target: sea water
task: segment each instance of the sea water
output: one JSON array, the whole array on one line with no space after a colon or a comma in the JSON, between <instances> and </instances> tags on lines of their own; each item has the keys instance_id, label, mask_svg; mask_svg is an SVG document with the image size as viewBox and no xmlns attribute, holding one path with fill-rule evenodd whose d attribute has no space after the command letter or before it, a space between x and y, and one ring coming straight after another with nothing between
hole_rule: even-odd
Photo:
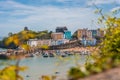
<instances>
[{"instance_id":1,"label":"sea water","mask_svg":"<svg viewBox=\"0 0 120 80\"><path fill-rule=\"evenodd\" d=\"M25 80L40 80L39 78L43 75L56 75L60 76L64 77L62 76L66 77L68 70L72 67L76 66L75 62L78 61L76 62L80 64L80 65L84 64L86 60L86 56L78 56L76 57L80 59L75 60L77 59L73 56L70 56L68 57L63 58L59 57L61 58L56 57L58 58L54 57L47 57L49 58L39 57L27 58L20 60L20 64L18 65L22 66L26 66L29 68L23 72L20 72L20 75L22 75L24 79ZM7 60L3 61L5 60L0 60L0 62L5 62L5 63L9 62L8 63L14 64L17 62L14 60ZM6 66L1 66L2 68Z\"/></svg>"}]
</instances>

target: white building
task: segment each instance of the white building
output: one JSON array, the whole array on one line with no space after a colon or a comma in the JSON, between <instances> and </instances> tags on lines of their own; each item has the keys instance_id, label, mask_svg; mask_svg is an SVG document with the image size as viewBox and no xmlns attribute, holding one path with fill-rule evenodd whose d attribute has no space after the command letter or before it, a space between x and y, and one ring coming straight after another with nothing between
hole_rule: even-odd
<instances>
[{"instance_id":1,"label":"white building","mask_svg":"<svg viewBox=\"0 0 120 80\"><path fill-rule=\"evenodd\" d=\"M51 40L51 45L59 45L67 43L69 43L69 40L67 39L61 39L57 40Z\"/></svg>"},{"instance_id":2,"label":"white building","mask_svg":"<svg viewBox=\"0 0 120 80\"><path fill-rule=\"evenodd\" d=\"M29 39L31 40L27 41L28 42L26 43L32 47L37 46L37 41L39 40L35 39Z\"/></svg>"},{"instance_id":3,"label":"white building","mask_svg":"<svg viewBox=\"0 0 120 80\"><path fill-rule=\"evenodd\" d=\"M67 39L62 39L56 40L52 39L51 41L51 39L43 40L33 39L31 39L26 43L32 47L40 47L44 45L51 46L55 45L59 45L67 43L69 43L69 40Z\"/></svg>"},{"instance_id":4,"label":"white building","mask_svg":"<svg viewBox=\"0 0 120 80\"><path fill-rule=\"evenodd\" d=\"M46 39L48 40L38 40L37 43L38 46L43 46L44 45L51 46L51 39Z\"/></svg>"}]
</instances>

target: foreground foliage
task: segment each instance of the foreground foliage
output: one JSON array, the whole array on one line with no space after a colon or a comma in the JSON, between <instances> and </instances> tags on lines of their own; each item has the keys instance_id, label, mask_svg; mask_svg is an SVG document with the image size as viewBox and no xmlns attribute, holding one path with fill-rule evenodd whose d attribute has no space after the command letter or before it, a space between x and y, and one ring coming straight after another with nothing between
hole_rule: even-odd
<instances>
[{"instance_id":1,"label":"foreground foliage","mask_svg":"<svg viewBox=\"0 0 120 80\"><path fill-rule=\"evenodd\" d=\"M20 71L24 71L28 68L24 66L19 66L19 61L17 61L16 65L9 65L6 67L0 70L0 80L23 80L23 77L20 75L19 74Z\"/></svg>"},{"instance_id":2,"label":"foreground foliage","mask_svg":"<svg viewBox=\"0 0 120 80\"><path fill-rule=\"evenodd\" d=\"M84 70L80 67L75 67L71 68L68 74L72 79L72 80L76 80L83 77L93 74L99 73L112 68L120 66L120 36L119 38L120 34L120 18L118 18L112 17L114 18L108 17L105 22L107 26L106 30L106 34L104 38L103 37L102 42L99 47L98 55L92 55L92 57L94 61L94 63L86 63L85 68L84 66Z\"/></svg>"}]
</instances>

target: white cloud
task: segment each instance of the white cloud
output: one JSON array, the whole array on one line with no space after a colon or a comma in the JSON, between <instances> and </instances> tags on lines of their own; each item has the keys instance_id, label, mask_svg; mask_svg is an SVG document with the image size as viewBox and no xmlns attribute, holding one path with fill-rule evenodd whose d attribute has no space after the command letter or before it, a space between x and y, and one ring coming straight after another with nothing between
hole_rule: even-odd
<instances>
[{"instance_id":1,"label":"white cloud","mask_svg":"<svg viewBox=\"0 0 120 80\"><path fill-rule=\"evenodd\" d=\"M75 0L56 0L59 2L68 2L73 1Z\"/></svg>"},{"instance_id":2,"label":"white cloud","mask_svg":"<svg viewBox=\"0 0 120 80\"><path fill-rule=\"evenodd\" d=\"M120 0L88 0L87 3L87 5L91 5L96 4L96 5L103 4L108 4L113 3L120 4Z\"/></svg>"},{"instance_id":3,"label":"white cloud","mask_svg":"<svg viewBox=\"0 0 120 80\"><path fill-rule=\"evenodd\" d=\"M69 7L74 6L80 6L84 4L85 0L57 0L55 1L63 4L66 6L70 5L69 6Z\"/></svg>"},{"instance_id":4,"label":"white cloud","mask_svg":"<svg viewBox=\"0 0 120 80\"><path fill-rule=\"evenodd\" d=\"M1 9L6 10L7 9L12 10L16 9L20 9L29 10L34 9L36 8L32 6L31 8L31 6L27 6L13 1L11 0L7 0L9 1L0 1L0 5Z\"/></svg>"},{"instance_id":5,"label":"white cloud","mask_svg":"<svg viewBox=\"0 0 120 80\"><path fill-rule=\"evenodd\" d=\"M44 6L36 7L24 5L16 2L10 1L6 1L8 2L3 2L1 3L0 1L0 4L4 4L5 5L0 5L3 9L10 10L8 9L12 10L6 13L7 14L8 14L10 18L6 18L6 22L2 23L0 23L1 28L5 28L9 29L5 32L10 32L14 30L15 31L19 30L25 26L27 26L34 30L46 30L44 29L52 30L54 31L57 26L67 26L69 30L71 30L73 32L79 28L91 28L91 20L97 19L96 18L96 17L93 12L94 12L94 10L90 8L81 8L77 7L67 8L63 8L51 6ZM3 29L0 29L0 33L1 31ZM12 7L9 7L10 6ZM11 27L13 28L10 28Z\"/></svg>"},{"instance_id":6,"label":"white cloud","mask_svg":"<svg viewBox=\"0 0 120 80\"><path fill-rule=\"evenodd\" d=\"M119 6L112 8L110 11L116 15L113 16L117 17L120 17L120 6Z\"/></svg>"},{"instance_id":7,"label":"white cloud","mask_svg":"<svg viewBox=\"0 0 120 80\"><path fill-rule=\"evenodd\" d=\"M112 8L111 11L112 12L119 10L120 12L120 6L118 7Z\"/></svg>"}]
</instances>

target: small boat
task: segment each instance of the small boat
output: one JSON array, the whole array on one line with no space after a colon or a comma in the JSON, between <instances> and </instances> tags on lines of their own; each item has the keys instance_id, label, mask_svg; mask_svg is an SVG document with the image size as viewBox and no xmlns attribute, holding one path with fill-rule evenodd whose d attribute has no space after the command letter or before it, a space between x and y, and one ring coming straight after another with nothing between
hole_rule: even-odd
<instances>
[{"instance_id":1,"label":"small boat","mask_svg":"<svg viewBox=\"0 0 120 80\"><path fill-rule=\"evenodd\" d=\"M70 52L65 53L69 56L70 56L74 55Z\"/></svg>"},{"instance_id":2,"label":"small boat","mask_svg":"<svg viewBox=\"0 0 120 80\"><path fill-rule=\"evenodd\" d=\"M66 54L64 53L59 54L62 56L60 57L66 57Z\"/></svg>"},{"instance_id":3,"label":"small boat","mask_svg":"<svg viewBox=\"0 0 120 80\"><path fill-rule=\"evenodd\" d=\"M34 55L32 54L28 54L24 57L34 57Z\"/></svg>"},{"instance_id":4,"label":"small boat","mask_svg":"<svg viewBox=\"0 0 120 80\"><path fill-rule=\"evenodd\" d=\"M54 54L50 53L49 52L49 57L54 57Z\"/></svg>"},{"instance_id":5,"label":"small boat","mask_svg":"<svg viewBox=\"0 0 120 80\"><path fill-rule=\"evenodd\" d=\"M49 57L48 53L43 53L42 56L45 57Z\"/></svg>"}]
</instances>

